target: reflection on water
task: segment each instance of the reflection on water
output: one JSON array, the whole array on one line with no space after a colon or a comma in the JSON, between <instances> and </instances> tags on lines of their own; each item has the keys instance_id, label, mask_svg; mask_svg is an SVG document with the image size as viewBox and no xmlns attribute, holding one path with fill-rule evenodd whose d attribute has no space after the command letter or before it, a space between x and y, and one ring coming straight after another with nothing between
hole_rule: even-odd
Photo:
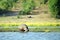
<instances>
[{"instance_id":1,"label":"reflection on water","mask_svg":"<svg viewBox=\"0 0 60 40\"><path fill-rule=\"evenodd\" d=\"M60 33L58 32L48 32L50 33L46 32L48 33L44 32L30 32L26 33L14 32L0 32L0 40L60 40Z\"/></svg>"}]
</instances>

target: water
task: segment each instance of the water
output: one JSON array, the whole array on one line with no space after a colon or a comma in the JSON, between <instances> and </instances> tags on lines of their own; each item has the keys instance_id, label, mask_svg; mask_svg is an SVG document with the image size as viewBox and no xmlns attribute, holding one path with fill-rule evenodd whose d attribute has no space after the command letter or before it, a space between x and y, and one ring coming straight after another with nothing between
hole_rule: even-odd
<instances>
[{"instance_id":1,"label":"water","mask_svg":"<svg viewBox=\"0 0 60 40\"><path fill-rule=\"evenodd\" d=\"M0 32L0 40L60 40L60 32L29 32L25 33L15 32Z\"/></svg>"}]
</instances>

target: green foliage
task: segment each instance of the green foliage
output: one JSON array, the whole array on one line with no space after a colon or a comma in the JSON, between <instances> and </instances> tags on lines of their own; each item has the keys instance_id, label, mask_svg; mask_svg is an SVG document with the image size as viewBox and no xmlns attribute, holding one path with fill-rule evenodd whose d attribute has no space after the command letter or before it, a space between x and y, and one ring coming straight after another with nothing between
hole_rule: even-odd
<instances>
[{"instance_id":1,"label":"green foliage","mask_svg":"<svg viewBox=\"0 0 60 40\"><path fill-rule=\"evenodd\" d=\"M44 4L46 4L48 1L49 0L44 0Z\"/></svg>"},{"instance_id":2,"label":"green foliage","mask_svg":"<svg viewBox=\"0 0 60 40\"><path fill-rule=\"evenodd\" d=\"M40 4L46 4L48 1L49 0L40 0Z\"/></svg>"},{"instance_id":3,"label":"green foliage","mask_svg":"<svg viewBox=\"0 0 60 40\"><path fill-rule=\"evenodd\" d=\"M18 0L11 0L16 3Z\"/></svg>"},{"instance_id":4,"label":"green foliage","mask_svg":"<svg viewBox=\"0 0 60 40\"><path fill-rule=\"evenodd\" d=\"M12 8L14 3L15 3L19 0L0 0L0 9L8 10Z\"/></svg>"},{"instance_id":5,"label":"green foliage","mask_svg":"<svg viewBox=\"0 0 60 40\"><path fill-rule=\"evenodd\" d=\"M51 16L56 18L58 14L59 16L60 14L60 0L49 0L49 8L51 12Z\"/></svg>"},{"instance_id":6,"label":"green foliage","mask_svg":"<svg viewBox=\"0 0 60 40\"><path fill-rule=\"evenodd\" d=\"M31 12L35 6L35 4L33 0L22 0L22 8L23 6L22 12L21 10L19 14L29 14L30 10Z\"/></svg>"}]
</instances>

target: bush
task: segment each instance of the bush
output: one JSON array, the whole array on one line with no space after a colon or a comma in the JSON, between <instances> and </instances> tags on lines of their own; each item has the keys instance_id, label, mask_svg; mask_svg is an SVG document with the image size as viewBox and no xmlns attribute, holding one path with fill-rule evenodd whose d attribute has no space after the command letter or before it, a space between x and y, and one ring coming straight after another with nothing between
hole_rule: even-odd
<instances>
[{"instance_id":1,"label":"bush","mask_svg":"<svg viewBox=\"0 0 60 40\"><path fill-rule=\"evenodd\" d=\"M19 0L0 0L0 9L7 10L11 9L12 8L14 3L17 3L15 2Z\"/></svg>"},{"instance_id":2,"label":"bush","mask_svg":"<svg viewBox=\"0 0 60 40\"><path fill-rule=\"evenodd\" d=\"M59 14L60 17L60 0L49 0L49 8L51 12L51 16L56 18Z\"/></svg>"},{"instance_id":3,"label":"bush","mask_svg":"<svg viewBox=\"0 0 60 40\"><path fill-rule=\"evenodd\" d=\"M44 0L44 4L46 4L48 1L49 0Z\"/></svg>"},{"instance_id":4,"label":"bush","mask_svg":"<svg viewBox=\"0 0 60 40\"><path fill-rule=\"evenodd\" d=\"M48 1L49 0L40 0L40 4L46 4Z\"/></svg>"},{"instance_id":5,"label":"bush","mask_svg":"<svg viewBox=\"0 0 60 40\"><path fill-rule=\"evenodd\" d=\"M33 0L22 0L22 5L23 9L21 10L19 14L30 14L30 10L31 12L35 6L35 4Z\"/></svg>"}]
</instances>

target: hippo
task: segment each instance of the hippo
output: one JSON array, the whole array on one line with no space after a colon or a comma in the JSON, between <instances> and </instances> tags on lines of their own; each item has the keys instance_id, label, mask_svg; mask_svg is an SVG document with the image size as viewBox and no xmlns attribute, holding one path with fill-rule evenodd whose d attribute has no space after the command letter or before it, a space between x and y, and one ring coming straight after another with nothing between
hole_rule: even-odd
<instances>
[{"instance_id":1,"label":"hippo","mask_svg":"<svg viewBox=\"0 0 60 40\"><path fill-rule=\"evenodd\" d=\"M28 32L29 30L27 25L25 24L23 24L19 26L19 31L24 32Z\"/></svg>"}]
</instances>

